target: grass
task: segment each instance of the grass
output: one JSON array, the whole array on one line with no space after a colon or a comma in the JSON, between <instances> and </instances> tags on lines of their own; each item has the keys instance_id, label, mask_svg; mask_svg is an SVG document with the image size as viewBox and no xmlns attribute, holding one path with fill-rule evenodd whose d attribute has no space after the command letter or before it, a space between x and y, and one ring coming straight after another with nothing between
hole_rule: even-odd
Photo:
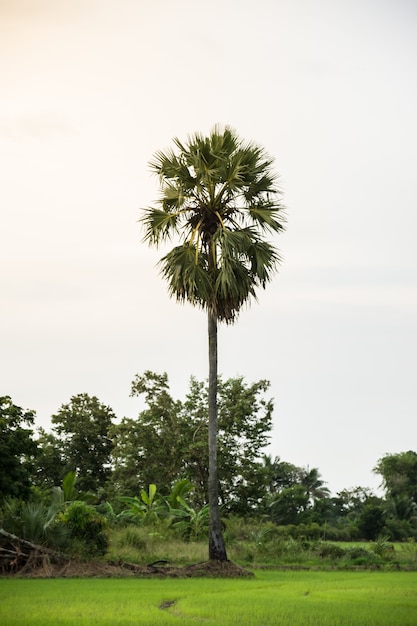
<instances>
[{"instance_id":1,"label":"grass","mask_svg":"<svg viewBox=\"0 0 417 626\"><path fill-rule=\"evenodd\" d=\"M109 549L106 555L106 560L123 560L127 562L145 564L162 559L180 565L204 561L208 558L207 541L197 542L186 542L174 536L166 536L158 532L152 532L147 528L130 526L119 530L115 530L111 533Z\"/></svg>"},{"instance_id":2,"label":"grass","mask_svg":"<svg viewBox=\"0 0 417 626\"><path fill-rule=\"evenodd\" d=\"M349 543L318 541L302 541L253 531L248 537L228 538L227 543L228 558L234 562L244 566L296 566L303 567L349 569L357 567L380 569L408 569L417 570L417 547L415 543L393 544L389 542L353 542ZM183 565L208 560L207 540L188 542L184 541L164 527L156 528L130 526L125 528L113 529L110 538L110 544L106 559L112 561L122 560L133 563L146 564L162 559L167 560L170 564Z\"/></svg>"},{"instance_id":3,"label":"grass","mask_svg":"<svg viewBox=\"0 0 417 626\"><path fill-rule=\"evenodd\" d=\"M156 626L166 624L194 625L200 623L227 626L235 625L348 626L414 626L417 622L417 572L339 572L257 570L254 579L4 579L0 580L0 623L4 626L44 626L137 625Z\"/></svg>"}]
</instances>

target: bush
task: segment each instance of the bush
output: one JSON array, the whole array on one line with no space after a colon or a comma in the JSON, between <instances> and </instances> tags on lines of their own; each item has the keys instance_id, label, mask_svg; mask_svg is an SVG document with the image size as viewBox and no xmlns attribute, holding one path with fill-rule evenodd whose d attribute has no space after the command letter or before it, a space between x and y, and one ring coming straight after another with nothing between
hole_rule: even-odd
<instances>
[{"instance_id":1,"label":"bush","mask_svg":"<svg viewBox=\"0 0 417 626\"><path fill-rule=\"evenodd\" d=\"M37 544L44 544L52 548L59 548L64 542L66 538L66 533L65 528L61 525L56 523L56 512L54 508L39 501L23 501L12 498L8 498L4 500L0 513L0 527L2 527L8 532L16 535L21 538Z\"/></svg>"},{"instance_id":2,"label":"bush","mask_svg":"<svg viewBox=\"0 0 417 626\"><path fill-rule=\"evenodd\" d=\"M345 542L352 541L353 537L350 529L348 528L326 527L323 531L323 539L330 541L341 541Z\"/></svg>"},{"instance_id":3,"label":"bush","mask_svg":"<svg viewBox=\"0 0 417 626\"><path fill-rule=\"evenodd\" d=\"M64 512L60 514L59 518L61 523L69 529L70 535L69 543L67 549L79 555L93 556L105 554L109 545L108 538L106 531L107 526L107 522L106 518L95 510L95 508L81 501L75 501L68 506Z\"/></svg>"},{"instance_id":4,"label":"bush","mask_svg":"<svg viewBox=\"0 0 417 626\"><path fill-rule=\"evenodd\" d=\"M129 547L134 548L138 550L145 551L147 547L147 540L146 536L142 530L138 528L134 527L126 527L120 535L119 544L122 547Z\"/></svg>"},{"instance_id":5,"label":"bush","mask_svg":"<svg viewBox=\"0 0 417 626\"><path fill-rule=\"evenodd\" d=\"M384 530L383 528L383 533L387 535L391 541L407 541L410 539L417 539L417 529L407 520L400 520L396 518L393 518L386 520Z\"/></svg>"},{"instance_id":6,"label":"bush","mask_svg":"<svg viewBox=\"0 0 417 626\"><path fill-rule=\"evenodd\" d=\"M323 558L339 559L346 555L346 551L341 547L335 544L329 543L318 543L315 548L317 555Z\"/></svg>"}]
</instances>

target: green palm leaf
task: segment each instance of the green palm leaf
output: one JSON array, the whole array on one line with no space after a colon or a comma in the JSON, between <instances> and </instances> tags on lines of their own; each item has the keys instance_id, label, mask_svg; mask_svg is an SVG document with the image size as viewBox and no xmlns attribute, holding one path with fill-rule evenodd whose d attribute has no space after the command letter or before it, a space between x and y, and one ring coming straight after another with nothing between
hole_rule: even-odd
<instances>
[{"instance_id":1,"label":"green palm leaf","mask_svg":"<svg viewBox=\"0 0 417 626\"><path fill-rule=\"evenodd\" d=\"M150 164L151 170L159 176L161 184L161 196L158 207L145 209L142 221L145 231L144 240L155 245L175 237L181 242L161 260L162 275L168 282L170 294L179 300L215 310L220 321L233 322L244 304L255 298L258 286L264 288L282 259L272 243L262 239L267 232L273 234L284 230L283 209L272 169L273 162L260 147L252 143L244 143L232 129L216 126L208 138L196 133L188 138L187 144L175 138L174 143L177 151L158 152Z\"/></svg>"}]
</instances>

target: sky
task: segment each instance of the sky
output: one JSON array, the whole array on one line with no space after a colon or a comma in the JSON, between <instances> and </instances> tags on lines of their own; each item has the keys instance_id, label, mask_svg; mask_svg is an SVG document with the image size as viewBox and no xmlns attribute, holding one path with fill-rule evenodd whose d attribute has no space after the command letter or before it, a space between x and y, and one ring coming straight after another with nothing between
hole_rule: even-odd
<instances>
[{"instance_id":1,"label":"sky","mask_svg":"<svg viewBox=\"0 0 417 626\"><path fill-rule=\"evenodd\" d=\"M208 134L215 124L231 125L242 138L261 144L273 158L287 213L287 230L274 240L284 259L279 273L232 327L219 328L219 370L224 378L243 376L248 383L268 378L275 407L271 446L263 451L299 466L317 467L333 493L358 486L377 489L381 479L372 471L381 456L417 448L415 360L417 352L417 176L417 83L415 79L417 4L411 0L214 0L210 3L195 0L0 0L0 395L10 395L16 405L37 411L37 425L48 428L51 416L74 395L86 392L112 408L118 418L136 416L143 407L140 398L129 397L132 379L147 370L168 374L173 397L183 400L191 374L203 381L208 375L206 313L170 299L156 264L162 253L143 244L139 221L141 210L159 198L158 180L150 174L148 163L156 151L170 148L173 136L183 139L196 131Z\"/></svg>"}]
</instances>

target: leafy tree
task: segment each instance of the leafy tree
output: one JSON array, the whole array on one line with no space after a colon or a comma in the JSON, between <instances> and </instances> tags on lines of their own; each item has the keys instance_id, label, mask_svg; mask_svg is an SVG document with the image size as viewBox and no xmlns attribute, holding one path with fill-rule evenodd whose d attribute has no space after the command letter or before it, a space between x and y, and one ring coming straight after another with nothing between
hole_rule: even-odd
<instances>
[{"instance_id":1,"label":"leafy tree","mask_svg":"<svg viewBox=\"0 0 417 626\"><path fill-rule=\"evenodd\" d=\"M55 486L60 484L65 474L66 466L66 462L63 456L63 449L62 442L52 433L46 431L42 428L39 428L39 435L37 440L38 452L36 459L33 477L33 483L45 493Z\"/></svg>"},{"instance_id":2,"label":"leafy tree","mask_svg":"<svg viewBox=\"0 0 417 626\"><path fill-rule=\"evenodd\" d=\"M361 538L374 541L381 535L385 526L385 509L382 500L376 497L369 499L364 505L358 517L357 523Z\"/></svg>"},{"instance_id":3,"label":"leafy tree","mask_svg":"<svg viewBox=\"0 0 417 626\"><path fill-rule=\"evenodd\" d=\"M125 419L112 429L115 445L113 453L114 471L111 481L117 491L126 495L136 495L143 484L155 483L162 494L169 493L173 481L187 478L194 486L192 504L198 508L208 503L208 459L207 442L208 430L208 384L191 377L189 391L184 402L174 401L169 392L167 374L159 375L149 371L135 378L132 388L134 395L144 393L148 407L138 415L137 420ZM228 510L242 514L250 514L264 494L265 482L262 467L258 460L260 450L267 445L271 428L273 403L265 397L269 386L268 380L247 384L242 378L219 380L219 407L218 460L220 471L220 501Z\"/></svg>"},{"instance_id":4,"label":"leafy tree","mask_svg":"<svg viewBox=\"0 0 417 626\"><path fill-rule=\"evenodd\" d=\"M170 294L181 302L187 301L206 310L208 315L209 373L209 506L210 512L209 559L227 560L220 519L216 437L218 428L217 421L217 326L219 322L233 323L243 305L256 296L256 288L266 286L280 260L277 249L264 238L266 234L279 232L283 229L282 210L276 185L276 178L272 173L272 161L261 148L251 143L245 144L228 126L223 130L216 126L208 138L198 134L191 136L186 144L175 138L176 151L158 152L150 165L160 179L162 195L158 208L147 208L142 220L145 227L145 242L156 245L175 237L179 237L179 243L161 259L162 274L168 282Z\"/></svg>"},{"instance_id":5,"label":"leafy tree","mask_svg":"<svg viewBox=\"0 0 417 626\"><path fill-rule=\"evenodd\" d=\"M161 375L146 370L142 376L137 375L132 383L131 396L144 396L148 407L141 412L137 419L125 418L111 429L114 446L112 454L114 469L111 482L118 493L135 496L140 488L153 483L163 490L168 490L172 482L180 477L184 451L186 447L184 431L185 427L179 418L182 405L170 396L167 373Z\"/></svg>"},{"instance_id":6,"label":"leafy tree","mask_svg":"<svg viewBox=\"0 0 417 626\"><path fill-rule=\"evenodd\" d=\"M265 513L269 514L273 520L281 524L297 524L307 522L326 523L331 516L332 503L329 497L330 493L322 479L318 468L302 468L281 460L278 456L274 459L269 455L262 455L263 467L266 477L267 492L264 499Z\"/></svg>"},{"instance_id":7,"label":"leafy tree","mask_svg":"<svg viewBox=\"0 0 417 626\"><path fill-rule=\"evenodd\" d=\"M269 455L263 455L262 459L266 476L268 490L271 495L280 491L284 488L290 487L301 482L302 469L290 463L283 461L282 462L278 456L274 459Z\"/></svg>"},{"instance_id":8,"label":"leafy tree","mask_svg":"<svg viewBox=\"0 0 417 626\"><path fill-rule=\"evenodd\" d=\"M25 410L14 404L9 396L1 396L0 401L0 501L9 496L23 499L29 495L35 459L37 452L37 445L33 438L33 429L31 428L34 424L35 412L30 410Z\"/></svg>"},{"instance_id":9,"label":"leafy tree","mask_svg":"<svg viewBox=\"0 0 417 626\"><path fill-rule=\"evenodd\" d=\"M357 517L362 510L365 503L375 496L371 489L358 486L352 489L345 489L337 493L337 496L333 498L335 509L340 517L348 517L352 519Z\"/></svg>"},{"instance_id":10,"label":"leafy tree","mask_svg":"<svg viewBox=\"0 0 417 626\"><path fill-rule=\"evenodd\" d=\"M392 498L407 498L417 504L417 454L414 450L395 454L388 454L381 458L374 469L374 472L380 474L383 480L383 485L388 496Z\"/></svg>"},{"instance_id":11,"label":"leafy tree","mask_svg":"<svg viewBox=\"0 0 417 626\"><path fill-rule=\"evenodd\" d=\"M262 380L248 385L241 376L224 381L219 377L218 384L218 420L217 453L219 472L219 498L222 505L230 512L243 515L252 513L264 496L265 479L259 457L261 451L269 442L272 420L273 402L264 397L270 386L268 381ZM200 485L200 493L204 493L204 502L208 502L208 466L209 462L206 442L208 430L208 402L209 386L191 377L189 392L184 405L185 417L192 426L194 432L190 447L190 455L188 459L188 476L191 481Z\"/></svg>"},{"instance_id":12,"label":"leafy tree","mask_svg":"<svg viewBox=\"0 0 417 626\"><path fill-rule=\"evenodd\" d=\"M385 511L385 524L391 538L395 540L402 540L410 538L417 538L417 454L414 450L393 454L387 454L380 459L374 469L382 478L386 494Z\"/></svg>"},{"instance_id":13,"label":"leafy tree","mask_svg":"<svg viewBox=\"0 0 417 626\"><path fill-rule=\"evenodd\" d=\"M303 520L301 516L306 510L309 502L308 495L303 486L299 484L296 484L289 487L283 488L280 492L276 494L270 505L270 516L273 521L280 525L296 524L301 522Z\"/></svg>"},{"instance_id":14,"label":"leafy tree","mask_svg":"<svg viewBox=\"0 0 417 626\"><path fill-rule=\"evenodd\" d=\"M79 394L71 398L69 404L63 404L57 413L51 417L54 434L58 443L60 455L64 465L64 474L70 471L77 471L77 484L80 490L97 492L99 488L103 487L111 472L111 455L113 443L109 436L109 432L115 416L111 408L101 403L96 396L91 397L87 394Z\"/></svg>"},{"instance_id":15,"label":"leafy tree","mask_svg":"<svg viewBox=\"0 0 417 626\"><path fill-rule=\"evenodd\" d=\"M380 531L380 523L381 516L371 509L375 506L380 506L381 500L375 495L371 489L358 486L352 489L345 489L337 493L337 495L330 499L333 505L332 524L341 530L346 531L351 538L367 538L365 536L378 535ZM372 532L372 519L378 524Z\"/></svg>"}]
</instances>

